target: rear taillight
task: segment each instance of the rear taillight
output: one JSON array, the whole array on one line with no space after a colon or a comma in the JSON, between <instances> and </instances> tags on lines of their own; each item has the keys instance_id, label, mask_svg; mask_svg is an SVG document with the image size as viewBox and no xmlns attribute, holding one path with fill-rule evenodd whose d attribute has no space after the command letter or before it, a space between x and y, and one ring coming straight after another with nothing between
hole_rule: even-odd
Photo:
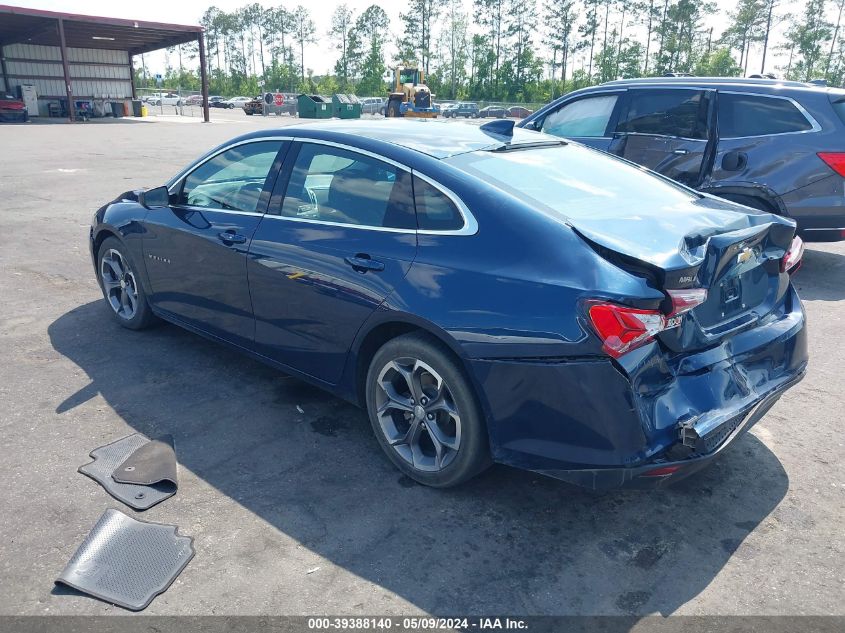
<instances>
[{"instance_id":1,"label":"rear taillight","mask_svg":"<svg viewBox=\"0 0 845 633\"><path fill-rule=\"evenodd\" d=\"M637 309L617 304L602 302L593 303L589 309L589 315L595 330L603 342L603 350L611 356L617 358L632 350L647 344L660 332L680 325L680 316L707 301L707 290L700 288L666 290L672 301L672 310L668 315L661 311Z\"/></svg>"},{"instance_id":2,"label":"rear taillight","mask_svg":"<svg viewBox=\"0 0 845 633\"><path fill-rule=\"evenodd\" d=\"M671 289L666 291L672 300L673 309L670 316L680 315L691 310L705 302L707 298L707 290L703 288L691 288L687 289Z\"/></svg>"},{"instance_id":3,"label":"rear taillight","mask_svg":"<svg viewBox=\"0 0 845 633\"><path fill-rule=\"evenodd\" d=\"M816 155L823 161L834 171L839 175L845 177L845 152L820 152Z\"/></svg>"},{"instance_id":4,"label":"rear taillight","mask_svg":"<svg viewBox=\"0 0 845 633\"><path fill-rule=\"evenodd\" d=\"M790 275L796 272L801 267L804 250L804 242L799 236L795 236L789 248L781 261L780 271L789 273Z\"/></svg>"},{"instance_id":5,"label":"rear taillight","mask_svg":"<svg viewBox=\"0 0 845 633\"><path fill-rule=\"evenodd\" d=\"M666 323L664 315L659 311L636 309L609 303L595 303L589 309L590 318L597 333L602 340L604 351L613 357L617 358L628 352L649 342L656 335L664 329Z\"/></svg>"}]
</instances>

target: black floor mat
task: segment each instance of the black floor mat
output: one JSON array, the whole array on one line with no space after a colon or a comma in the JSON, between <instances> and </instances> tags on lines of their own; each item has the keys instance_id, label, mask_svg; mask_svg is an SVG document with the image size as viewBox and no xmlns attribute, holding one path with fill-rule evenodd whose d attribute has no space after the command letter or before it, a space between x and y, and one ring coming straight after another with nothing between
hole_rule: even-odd
<instances>
[{"instance_id":1,"label":"black floor mat","mask_svg":"<svg viewBox=\"0 0 845 633\"><path fill-rule=\"evenodd\" d=\"M172 435L164 435L142 445L114 470L111 477L118 483L141 485L152 485L169 482L178 488L177 475L177 463Z\"/></svg>"},{"instance_id":2,"label":"black floor mat","mask_svg":"<svg viewBox=\"0 0 845 633\"><path fill-rule=\"evenodd\" d=\"M194 556L193 541L191 537L177 535L177 526L139 521L110 508L101 517L66 566L55 582L67 585L82 592L116 605L135 611L145 609L156 596L165 591Z\"/></svg>"},{"instance_id":3,"label":"black floor mat","mask_svg":"<svg viewBox=\"0 0 845 633\"><path fill-rule=\"evenodd\" d=\"M90 477L99 483L115 498L136 510L145 510L175 494L177 488L175 482L166 480L150 486L121 483L114 480L112 476L116 469L140 448L151 441L143 435L136 433L94 450L90 454L94 461L79 467L79 472Z\"/></svg>"}]
</instances>

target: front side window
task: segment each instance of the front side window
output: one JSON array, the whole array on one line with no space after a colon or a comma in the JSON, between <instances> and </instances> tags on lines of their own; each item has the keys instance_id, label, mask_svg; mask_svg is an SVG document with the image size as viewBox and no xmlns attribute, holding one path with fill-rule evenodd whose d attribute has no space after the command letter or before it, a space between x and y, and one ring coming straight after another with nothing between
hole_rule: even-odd
<instances>
[{"instance_id":1,"label":"front side window","mask_svg":"<svg viewBox=\"0 0 845 633\"><path fill-rule=\"evenodd\" d=\"M723 138L770 135L806 131L812 129L812 125L791 100L755 95L720 93L718 99L718 115L719 135Z\"/></svg>"},{"instance_id":2,"label":"front side window","mask_svg":"<svg viewBox=\"0 0 845 633\"><path fill-rule=\"evenodd\" d=\"M617 132L679 137L691 139L707 139L707 102L702 91L677 89L670 90L631 90L627 114L621 118L617 127Z\"/></svg>"},{"instance_id":3,"label":"front side window","mask_svg":"<svg viewBox=\"0 0 845 633\"><path fill-rule=\"evenodd\" d=\"M603 137L617 101L618 97L616 94L584 98L565 105L545 118L542 127L542 132L562 137Z\"/></svg>"},{"instance_id":4,"label":"front side window","mask_svg":"<svg viewBox=\"0 0 845 633\"><path fill-rule=\"evenodd\" d=\"M281 208L281 215L285 217L372 227L415 229L416 223L409 174L381 160L340 148L304 142L297 156Z\"/></svg>"},{"instance_id":5,"label":"front side window","mask_svg":"<svg viewBox=\"0 0 845 633\"><path fill-rule=\"evenodd\" d=\"M249 212L256 212L261 192L281 146L281 141L261 141L237 146L215 156L198 167L186 177L179 198L179 204L205 208Z\"/></svg>"}]
</instances>

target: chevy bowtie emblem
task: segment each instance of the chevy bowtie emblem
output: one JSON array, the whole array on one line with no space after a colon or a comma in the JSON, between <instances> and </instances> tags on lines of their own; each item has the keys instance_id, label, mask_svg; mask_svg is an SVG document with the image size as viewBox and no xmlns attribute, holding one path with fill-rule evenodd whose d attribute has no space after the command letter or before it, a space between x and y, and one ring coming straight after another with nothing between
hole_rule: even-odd
<instances>
[{"instance_id":1,"label":"chevy bowtie emblem","mask_svg":"<svg viewBox=\"0 0 845 633\"><path fill-rule=\"evenodd\" d=\"M741 264L751 259L754 253L753 249L747 247L740 251L737 257L737 263Z\"/></svg>"}]
</instances>

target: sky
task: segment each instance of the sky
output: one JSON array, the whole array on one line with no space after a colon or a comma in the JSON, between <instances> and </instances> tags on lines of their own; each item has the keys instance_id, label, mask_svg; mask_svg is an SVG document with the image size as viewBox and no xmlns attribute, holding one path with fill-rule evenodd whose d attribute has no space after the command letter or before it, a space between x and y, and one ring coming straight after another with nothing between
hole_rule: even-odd
<instances>
[{"instance_id":1,"label":"sky","mask_svg":"<svg viewBox=\"0 0 845 633\"><path fill-rule=\"evenodd\" d=\"M116 3L112 0L5 0L11 4L49 10L121 18L125 18L181 24L197 24L203 12L212 4L224 11L233 11L250 2L246 0L147 0L136 3L128 2ZM318 44L305 47L305 67L313 70L315 76L332 72L337 53L330 42L328 34L332 13L337 5L345 2L357 15L372 4L378 4L386 11L391 20L391 33L398 36L401 30L399 14L405 10L406 4L402 2L379 0L319 0L315 4L303 0L285 0L280 3L292 10L299 2L310 8L317 28ZM706 20L706 25L714 28L714 40L727 27L729 19L727 14L736 4L735 0L716 0L718 12ZM145 55L145 62L149 73L163 72L166 62L165 55L162 51ZM749 73L760 71L760 51L754 50L749 58ZM767 61L767 71L775 71L774 66L783 63L782 55L770 52L771 65ZM800 12L799 0L784 0L785 10ZM785 24L781 24L775 29L774 36L775 42L782 38ZM472 0L463 0L467 13L472 16ZM265 6L278 6L280 1L259 3ZM170 60L171 65L177 65L175 58Z\"/></svg>"}]
</instances>

